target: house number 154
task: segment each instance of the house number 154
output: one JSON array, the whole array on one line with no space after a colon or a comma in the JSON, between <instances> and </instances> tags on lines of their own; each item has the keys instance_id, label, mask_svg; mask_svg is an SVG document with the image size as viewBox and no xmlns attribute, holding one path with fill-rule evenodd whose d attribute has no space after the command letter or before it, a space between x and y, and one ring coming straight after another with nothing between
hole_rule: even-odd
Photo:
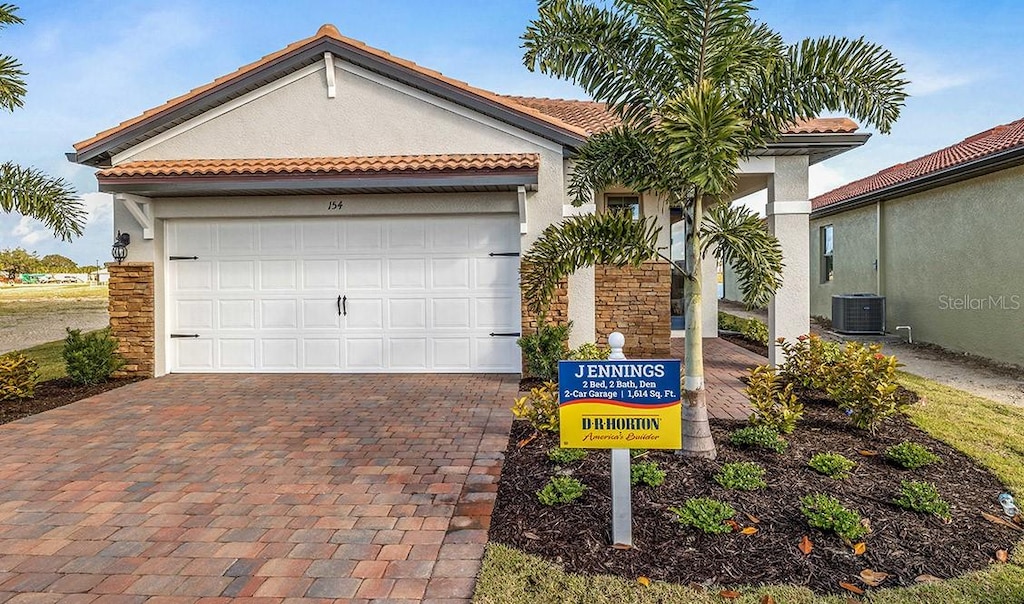
<instances>
[{"instance_id":1,"label":"house number 154","mask_svg":"<svg viewBox=\"0 0 1024 604\"><path fill-rule=\"evenodd\" d=\"M329 201L327 205L327 210L339 210L343 208L343 201Z\"/></svg>"}]
</instances>

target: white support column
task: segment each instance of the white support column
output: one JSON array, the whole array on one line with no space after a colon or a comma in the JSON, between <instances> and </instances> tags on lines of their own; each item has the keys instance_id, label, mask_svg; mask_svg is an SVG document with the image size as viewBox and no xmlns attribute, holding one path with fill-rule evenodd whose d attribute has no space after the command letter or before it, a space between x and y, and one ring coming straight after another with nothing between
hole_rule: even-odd
<instances>
[{"instance_id":1,"label":"white support column","mask_svg":"<svg viewBox=\"0 0 1024 604\"><path fill-rule=\"evenodd\" d=\"M570 334L569 345L574 348L589 342L596 342L595 289L595 270L592 266L578 270L567 278L568 292L568 314L573 323L573 329ZM563 204L563 217L592 214L596 213L596 203L588 203L577 207L570 204Z\"/></svg>"},{"instance_id":2,"label":"white support column","mask_svg":"<svg viewBox=\"0 0 1024 604\"><path fill-rule=\"evenodd\" d=\"M718 337L718 323L717 319L718 309L718 281L717 260L715 256L715 246L709 246L707 252L701 261L702 271L702 336L705 338Z\"/></svg>"},{"instance_id":3,"label":"white support column","mask_svg":"<svg viewBox=\"0 0 1024 604\"><path fill-rule=\"evenodd\" d=\"M785 265L782 285L771 300L768 307L769 326L769 363L774 366L782 361L781 350L775 342L780 337L791 340L810 331L809 277L810 261L809 238L809 216L811 208L808 192L808 158L804 156L780 156L775 159L775 174L769 179L767 212L768 228L780 241Z\"/></svg>"}]
</instances>

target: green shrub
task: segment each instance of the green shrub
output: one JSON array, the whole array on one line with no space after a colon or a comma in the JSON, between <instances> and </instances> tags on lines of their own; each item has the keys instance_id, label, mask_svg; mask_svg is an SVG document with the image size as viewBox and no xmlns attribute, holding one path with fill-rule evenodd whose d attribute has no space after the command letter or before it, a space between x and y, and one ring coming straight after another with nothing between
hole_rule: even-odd
<instances>
[{"instance_id":1,"label":"green shrub","mask_svg":"<svg viewBox=\"0 0 1024 604\"><path fill-rule=\"evenodd\" d=\"M586 458L588 454L587 450L583 449L555 447L548 451L547 456L550 461L560 465L566 465L580 461Z\"/></svg>"},{"instance_id":2,"label":"green shrub","mask_svg":"<svg viewBox=\"0 0 1024 604\"><path fill-rule=\"evenodd\" d=\"M536 332L522 336L517 341L523 353L527 372L529 376L551 381L556 381L558 377L558 361L568 358L568 339L573 324L569 323L565 325L555 325L541 324Z\"/></svg>"},{"instance_id":3,"label":"green shrub","mask_svg":"<svg viewBox=\"0 0 1024 604\"><path fill-rule=\"evenodd\" d=\"M706 533L716 534L732 532L732 528L724 522L735 516L735 510L725 502L709 498L693 498L687 500L682 507L670 507L669 510L676 514L678 522L683 525L696 528Z\"/></svg>"},{"instance_id":4,"label":"green shrub","mask_svg":"<svg viewBox=\"0 0 1024 604\"><path fill-rule=\"evenodd\" d=\"M116 351L118 346L117 339L111 336L108 328L82 335L81 330L67 329L67 335L64 342L63 355L68 377L77 383L87 385L100 383L109 379L111 375L126 364L123 359Z\"/></svg>"},{"instance_id":5,"label":"green shrub","mask_svg":"<svg viewBox=\"0 0 1024 604\"><path fill-rule=\"evenodd\" d=\"M858 512L846 508L835 498L826 494L816 493L801 498L801 512L808 520L808 524L813 527L832 532L846 539L852 541L864 536L868 531L862 523Z\"/></svg>"},{"instance_id":6,"label":"green shrub","mask_svg":"<svg viewBox=\"0 0 1024 604\"><path fill-rule=\"evenodd\" d=\"M795 342L779 340L785 361L779 368L780 374L788 381L808 389L815 389L825 391L834 378L834 374L842 362L843 350L837 343L824 340L817 335L800 335Z\"/></svg>"},{"instance_id":7,"label":"green shrub","mask_svg":"<svg viewBox=\"0 0 1024 604\"><path fill-rule=\"evenodd\" d=\"M718 473L714 476L714 480L724 488L736 490L751 491L766 487L768 483L764 480L765 469L756 463L750 462L725 463Z\"/></svg>"},{"instance_id":8,"label":"green shrub","mask_svg":"<svg viewBox=\"0 0 1024 604\"><path fill-rule=\"evenodd\" d=\"M782 381L768 365L762 365L752 369L745 392L754 411L749 420L751 424L769 426L781 433L792 433L803 414L803 406L793 393L793 383L783 385Z\"/></svg>"},{"instance_id":9,"label":"green shrub","mask_svg":"<svg viewBox=\"0 0 1024 604\"><path fill-rule=\"evenodd\" d=\"M718 312L718 328L725 330L740 333L744 338L767 346L769 335L767 325L759 320L739 317L725 312Z\"/></svg>"},{"instance_id":10,"label":"green shrub","mask_svg":"<svg viewBox=\"0 0 1024 604\"><path fill-rule=\"evenodd\" d=\"M811 468L820 473L835 479L844 479L849 476L849 472L856 465L855 462L838 453L827 452L829 453L819 453L811 457L808 464Z\"/></svg>"},{"instance_id":11,"label":"green shrub","mask_svg":"<svg viewBox=\"0 0 1024 604\"><path fill-rule=\"evenodd\" d=\"M582 361L585 360L607 360L610 354L610 349L601 347L593 343L584 343L575 349L571 350L568 355L568 360Z\"/></svg>"},{"instance_id":12,"label":"green shrub","mask_svg":"<svg viewBox=\"0 0 1024 604\"><path fill-rule=\"evenodd\" d=\"M840 407L850 415L851 424L874 433L885 419L899 412L903 402L899 395L896 371L901 365L894 356L887 356L881 353L881 344L875 344L868 346L850 341L843 350L842 360L833 371L826 389L830 397L834 399Z\"/></svg>"},{"instance_id":13,"label":"green shrub","mask_svg":"<svg viewBox=\"0 0 1024 604\"><path fill-rule=\"evenodd\" d=\"M788 442L781 438L778 431L770 426L764 425L750 426L738 429L734 431L730 434L730 442L734 445L746 447L755 447L762 448L781 453L788 447Z\"/></svg>"},{"instance_id":14,"label":"green shrub","mask_svg":"<svg viewBox=\"0 0 1024 604\"><path fill-rule=\"evenodd\" d=\"M528 421L537 430L554 432L559 430L559 423L558 385L554 382L545 382L542 386L532 388L528 394L516 399L512 411L515 417Z\"/></svg>"},{"instance_id":15,"label":"green shrub","mask_svg":"<svg viewBox=\"0 0 1024 604\"><path fill-rule=\"evenodd\" d=\"M924 446L914 442L908 441L904 441L900 443L889 447L885 450L885 457L897 464L906 469L917 469L936 462L940 461L940 458Z\"/></svg>"},{"instance_id":16,"label":"green shrub","mask_svg":"<svg viewBox=\"0 0 1024 604\"><path fill-rule=\"evenodd\" d=\"M0 401L30 398L34 397L34 389L39 379L38 366L36 362L19 352L12 352L0 356Z\"/></svg>"},{"instance_id":17,"label":"green shrub","mask_svg":"<svg viewBox=\"0 0 1024 604\"><path fill-rule=\"evenodd\" d=\"M542 505L552 506L565 503L569 503L581 497L586 489L585 485L578 480L568 476L554 476L549 481L537 494L538 499Z\"/></svg>"},{"instance_id":18,"label":"green shrub","mask_svg":"<svg viewBox=\"0 0 1024 604\"><path fill-rule=\"evenodd\" d=\"M660 469L657 463L653 461L645 461L631 464L631 485L643 484L644 485L654 487L660 486L664 481L666 476L666 472Z\"/></svg>"},{"instance_id":19,"label":"green shrub","mask_svg":"<svg viewBox=\"0 0 1024 604\"><path fill-rule=\"evenodd\" d=\"M899 493L894 500L895 505L918 512L932 514L946 520L950 519L950 505L942 498L933 484L927 482L911 481L902 481Z\"/></svg>"}]
</instances>

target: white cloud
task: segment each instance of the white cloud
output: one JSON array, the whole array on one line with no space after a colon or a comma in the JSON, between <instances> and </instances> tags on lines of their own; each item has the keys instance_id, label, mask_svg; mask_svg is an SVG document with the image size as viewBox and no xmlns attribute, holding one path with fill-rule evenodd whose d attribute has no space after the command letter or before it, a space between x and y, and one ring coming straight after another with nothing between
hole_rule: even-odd
<instances>
[{"instance_id":1,"label":"white cloud","mask_svg":"<svg viewBox=\"0 0 1024 604\"><path fill-rule=\"evenodd\" d=\"M969 85L981 79L977 73L968 74L964 73L934 72L922 71L909 75L910 83L907 90L912 97L922 97L951 89Z\"/></svg>"},{"instance_id":2,"label":"white cloud","mask_svg":"<svg viewBox=\"0 0 1024 604\"><path fill-rule=\"evenodd\" d=\"M94 192L96 193L88 193L82 196L82 200L87 212L87 219L86 224L90 225L105 221L109 221L112 217L113 199L112 195L105 193Z\"/></svg>"},{"instance_id":3,"label":"white cloud","mask_svg":"<svg viewBox=\"0 0 1024 604\"><path fill-rule=\"evenodd\" d=\"M41 223L31 218L22 216L10 233L19 240L19 245L23 247L28 246L32 246L42 241L52 238L52 233L45 229Z\"/></svg>"},{"instance_id":4,"label":"white cloud","mask_svg":"<svg viewBox=\"0 0 1024 604\"><path fill-rule=\"evenodd\" d=\"M809 196L813 198L848 183L852 180L844 171L838 169L833 166L822 164L817 164L809 168L808 177Z\"/></svg>"}]
</instances>

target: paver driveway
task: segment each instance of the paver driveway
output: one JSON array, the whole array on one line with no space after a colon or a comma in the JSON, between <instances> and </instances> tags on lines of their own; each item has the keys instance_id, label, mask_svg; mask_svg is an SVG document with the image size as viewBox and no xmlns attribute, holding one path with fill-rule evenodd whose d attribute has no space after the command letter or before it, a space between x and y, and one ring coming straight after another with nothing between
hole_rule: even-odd
<instances>
[{"instance_id":1,"label":"paver driveway","mask_svg":"<svg viewBox=\"0 0 1024 604\"><path fill-rule=\"evenodd\" d=\"M360 376L324 375L173 375L138 383L0 428L0 601L68 602L198 601L204 598L290 598L454 600L469 598L483 549L511 418L508 409L517 388L517 376L420 375Z\"/></svg>"}]
</instances>

